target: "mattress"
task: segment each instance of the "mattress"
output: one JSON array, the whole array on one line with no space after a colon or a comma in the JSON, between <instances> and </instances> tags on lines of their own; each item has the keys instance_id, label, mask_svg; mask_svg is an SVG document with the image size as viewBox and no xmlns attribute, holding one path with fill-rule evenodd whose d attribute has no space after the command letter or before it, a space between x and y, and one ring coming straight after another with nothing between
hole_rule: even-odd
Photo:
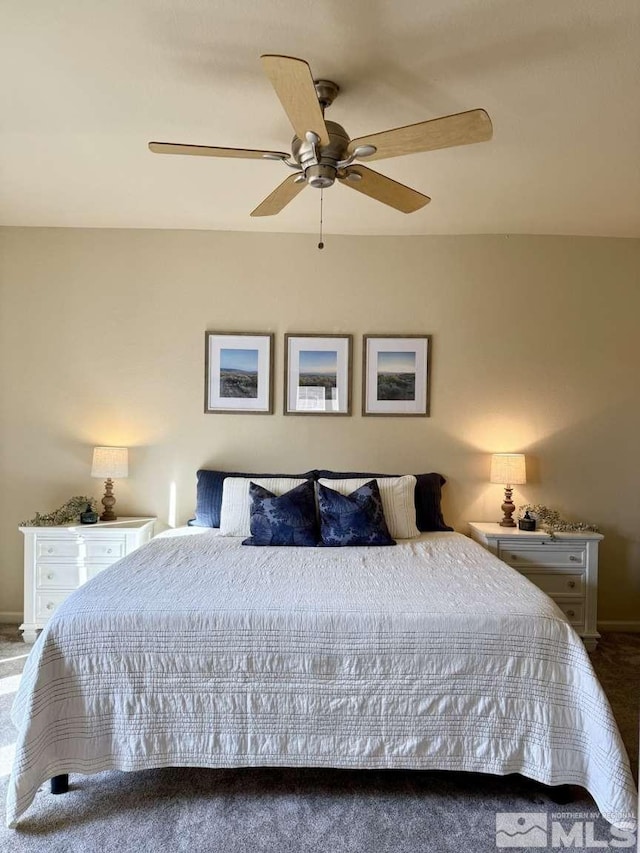
<instances>
[{"instance_id":1,"label":"mattress","mask_svg":"<svg viewBox=\"0 0 640 853\"><path fill-rule=\"evenodd\" d=\"M438 769L499 774L519 773L549 785L578 784L589 790L607 821L627 829L635 819L636 795L627 757L609 705L582 644L556 605L530 582L468 538L456 533L432 533L385 548L249 548L212 530L192 529L155 539L82 586L63 603L40 636L29 657L11 715L19 732L7 800L7 824L14 827L44 781L57 774L183 766L211 767L278 766Z\"/></svg>"}]
</instances>

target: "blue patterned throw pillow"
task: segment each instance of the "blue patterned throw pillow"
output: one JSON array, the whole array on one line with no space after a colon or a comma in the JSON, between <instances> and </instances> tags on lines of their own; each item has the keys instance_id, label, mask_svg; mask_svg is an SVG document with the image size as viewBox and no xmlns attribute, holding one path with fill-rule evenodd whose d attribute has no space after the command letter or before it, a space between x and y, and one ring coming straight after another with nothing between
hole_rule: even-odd
<instances>
[{"instance_id":1,"label":"blue patterned throw pillow","mask_svg":"<svg viewBox=\"0 0 640 853\"><path fill-rule=\"evenodd\" d=\"M248 485L251 502L250 515L251 537L244 540L241 544L267 546L275 545L288 546L314 546L318 544L319 534L315 503L314 484L312 479L294 488L279 497L268 490L252 482Z\"/></svg>"},{"instance_id":2,"label":"blue patterned throw pillow","mask_svg":"<svg viewBox=\"0 0 640 853\"><path fill-rule=\"evenodd\" d=\"M321 544L327 546L336 546L373 545L377 546L396 545L395 540L390 536L384 515L379 488L376 480L371 480L347 496L340 494L336 491L317 483L320 516Z\"/></svg>"}]
</instances>

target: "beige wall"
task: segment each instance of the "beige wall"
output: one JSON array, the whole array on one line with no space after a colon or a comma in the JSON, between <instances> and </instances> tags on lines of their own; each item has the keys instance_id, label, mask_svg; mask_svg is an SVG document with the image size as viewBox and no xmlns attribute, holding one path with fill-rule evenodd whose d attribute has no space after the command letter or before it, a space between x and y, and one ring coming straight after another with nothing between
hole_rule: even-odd
<instances>
[{"instance_id":1,"label":"beige wall","mask_svg":"<svg viewBox=\"0 0 640 853\"><path fill-rule=\"evenodd\" d=\"M178 524L189 518L195 502L194 473L201 466L254 470L340 467L417 472L437 469L447 476L445 517L463 532L467 520L497 519L502 489L487 484L490 451L526 451L532 482L516 491L516 502L544 502L569 517L597 522L606 537L601 549L600 618L608 620L640 620L640 397L638 375L640 364L640 241L549 237L328 237L321 253L312 236L233 233L15 228L0 230L2 275L0 343L1 401L0 613L22 610L22 545L17 523L39 511L50 511L74 494L101 494L100 483L89 478L91 447L99 443L131 446L131 478L116 485L120 514L153 514L169 522L171 484L175 482ZM203 415L203 333L205 329L276 332L276 414L272 416ZM430 419L361 418L360 413L361 333L432 333L433 353ZM351 418L282 417L284 332L354 332L354 414Z\"/></svg>"}]
</instances>

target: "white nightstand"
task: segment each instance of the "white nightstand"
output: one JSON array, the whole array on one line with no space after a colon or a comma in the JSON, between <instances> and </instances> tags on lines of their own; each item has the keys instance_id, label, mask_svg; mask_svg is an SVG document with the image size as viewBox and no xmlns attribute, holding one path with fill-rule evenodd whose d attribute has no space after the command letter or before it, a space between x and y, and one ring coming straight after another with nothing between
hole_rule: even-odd
<instances>
[{"instance_id":1,"label":"white nightstand","mask_svg":"<svg viewBox=\"0 0 640 853\"><path fill-rule=\"evenodd\" d=\"M54 611L75 589L102 570L152 539L155 517L137 518L120 518L114 522L101 522L91 525L78 524L62 526L24 527L19 528L25 537L24 560L24 621L21 627L24 642L35 642L37 631L43 628Z\"/></svg>"},{"instance_id":2,"label":"white nightstand","mask_svg":"<svg viewBox=\"0 0 640 853\"><path fill-rule=\"evenodd\" d=\"M565 614L589 650L595 649L600 636L597 629L598 545L603 538L601 534L587 531L556 533L552 539L547 533L522 531L517 528L505 528L496 523L475 523L469 523L471 537L509 565L519 571L551 597Z\"/></svg>"}]
</instances>

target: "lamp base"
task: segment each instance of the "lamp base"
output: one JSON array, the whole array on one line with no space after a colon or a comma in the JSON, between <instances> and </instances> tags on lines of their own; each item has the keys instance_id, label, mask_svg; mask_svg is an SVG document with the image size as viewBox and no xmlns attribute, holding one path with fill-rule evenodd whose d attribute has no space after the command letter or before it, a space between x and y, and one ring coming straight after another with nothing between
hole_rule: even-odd
<instances>
[{"instance_id":1,"label":"lamp base","mask_svg":"<svg viewBox=\"0 0 640 853\"><path fill-rule=\"evenodd\" d=\"M513 490L511 486L505 486L505 496L504 501L501 506L503 513L503 519L499 522L500 526L507 527L511 527L515 528L517 526L512 517L513 514L516 508L512 500L512 492Z\"/></svg>"},{"instance_id":2,"label":"lamp base","mask_svg":"<svg viewBox=\"0 0 640 853\"><path fill-rule=\"evenodd\" d=\"M117 520L117 515L113 512L113 508L116 502L116 500L113 494L113 482L111 478L108 478L105 482L105 493L101 502L105 508L104 511L100 516L100 521L113 521Z\"/></svg>"}]
</instances>

